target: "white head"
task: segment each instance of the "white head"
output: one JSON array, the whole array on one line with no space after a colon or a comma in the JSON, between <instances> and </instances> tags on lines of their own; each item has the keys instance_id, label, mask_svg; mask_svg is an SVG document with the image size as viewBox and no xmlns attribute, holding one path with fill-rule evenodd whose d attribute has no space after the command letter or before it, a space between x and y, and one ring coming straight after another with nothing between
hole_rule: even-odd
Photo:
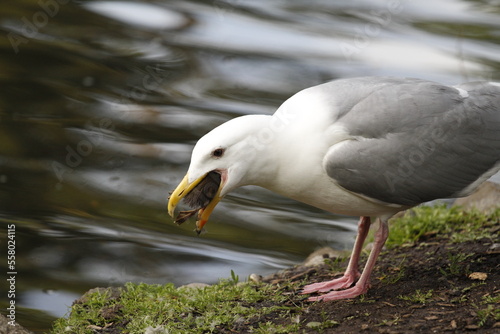
<instances>
[{"instance_id":1,"label":"white head","mask_svg":"<svg viewBox=\"0 0 500 334\"><path fill-rule=\"evenodd\" d=\"M257 141L257 132L268 124L270 116L258 115L249 115L233 119L217 127L201 138L194 147L189 168L187 174L169 198L168 206L169 214L173 217L175 208L181 199L186 197L192 206L198 206L195 210L181 213L184 217L195 214L198 210L197 231L200 231L218 202L230 191L242 185L253 184L261 177L260 166L264 163L259 157L266 156L259 151L266 149L264 145L260 145ZM206 189L216 189L215 193L206 193ZM180 214L176 221L181 223L186 219L180 219Z\"/></svg>"}]
</instances>

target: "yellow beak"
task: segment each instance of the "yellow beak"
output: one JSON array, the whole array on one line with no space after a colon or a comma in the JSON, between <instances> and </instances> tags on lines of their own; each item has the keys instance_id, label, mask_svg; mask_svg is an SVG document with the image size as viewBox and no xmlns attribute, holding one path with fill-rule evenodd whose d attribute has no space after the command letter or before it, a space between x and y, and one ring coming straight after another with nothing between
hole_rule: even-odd
<instances>
[{"instance_id":1,"label":"yellow beak","mask_svg":"<svg viewBox=\"0 0 500 334\"><path fill-rule=\"evenodd\" d=\"M188 179L187 173L181 182L176 188L170 196L168 200L168 212L171 217L174 218L174 212L176 207L182 198L198 185L202 180L204 176L194 181L193 183L189 184Z\"/></svg>"},{"instance_id":2,"label":"yellow beak","mask_svg":"<svg viewBox=\"0 0 500 334\"><path fill-rule=\"evenodd\" d=\"M182 181L176 188L171 195L168 200L168 212L171 217L174 217L175 209L179 202L197 186L206 176L206 174L197 179L191 183L189 183L188 178L188 174L186 174ZM198 218L196 224L196 230L198 234L201 232L203 227L207 222L212 212L218 203L222 198L220 194L222 187L221 185L217 191L217 192L213 198L206 207L199 209L198 214Z\"/></svg>"}]
</instances>

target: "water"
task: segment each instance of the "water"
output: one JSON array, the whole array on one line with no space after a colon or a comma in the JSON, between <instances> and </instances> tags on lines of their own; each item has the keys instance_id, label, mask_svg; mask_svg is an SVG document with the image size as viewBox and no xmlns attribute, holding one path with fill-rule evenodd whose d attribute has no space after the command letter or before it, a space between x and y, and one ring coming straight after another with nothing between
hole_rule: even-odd
<instances>
[{"instance_id":1,"label":"water","mask_svg":"<svg viewBox=\"0 0 500 334\"><path fill-rule=\"evenodd\" d=\"M192 221L176 227L166 213L166 198L185 173L195 141L214 126L239 115L254 113L271 114L285 99L301 89L336 78L365 75L390 75L419 77L451 84L472 80L500 80L500 1L303 1L265 0L191 1L119 1L20 0L0 5L0 210L2 254L6 254L7 225L15 224L16 252L16 320L34 331L43 332L54 318L65 315L71 302L89 288L134 282L165 283L213 282L230 275L231 269L242 278L254 273L267 274L301 261L314 249L325 246L349 250L357 228L355 218L332 215L257 188L243 188L229 195L216 209L204 235L197 237ZM6 292L0 296L2 310L9 304ZM7 273L7 260L2 256L1 271Z\"/></svg>"}]
</instances>

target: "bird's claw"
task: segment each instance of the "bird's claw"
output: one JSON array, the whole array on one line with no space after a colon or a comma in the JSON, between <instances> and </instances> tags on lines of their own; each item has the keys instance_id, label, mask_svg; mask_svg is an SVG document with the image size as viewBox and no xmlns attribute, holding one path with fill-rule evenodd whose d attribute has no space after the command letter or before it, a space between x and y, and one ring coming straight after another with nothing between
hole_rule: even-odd
<instances>
[{"instance_id":1,"label":"bird's claw","mask_svg":"<svg viewBox=\"0 0 500 334\"><path fill-rule=\"evenodd\" d=\"M346 274L343 276L334 280L317 283L310 284L305 286L301 292L301 294L306 294L318 292L327 292L331 290L340 290L349 288L354 282L357 277L359 277L359 273L354 274L356 275L350 274Z\"/></svg>"}]
</instances>

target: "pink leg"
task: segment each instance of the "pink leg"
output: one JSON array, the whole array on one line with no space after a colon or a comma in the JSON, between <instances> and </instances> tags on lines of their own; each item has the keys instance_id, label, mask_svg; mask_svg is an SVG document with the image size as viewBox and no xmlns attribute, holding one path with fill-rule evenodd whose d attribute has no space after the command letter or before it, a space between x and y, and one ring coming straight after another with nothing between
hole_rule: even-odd
<instances>
[{"instance_id":1,"label":"pink leg","mask_svg":"<svg viewBox=\"0 0 500 334\"><path fill-rule=\"evenodd\" d=\"M358 232L349 263L343 276L334 280L311 284L304 287L301 294L307 294L315 292L326 292L332 290L345 289L351 286L353 283L360 275L358 268L359 257L361 253L364 242L368 233L371 222L369 217L361 217L358 223Z\"/></svg>"},{"instance_id":2,"label":"pink leg","mask_svg":"<svg viewBox=\"0 0 500 334\"><path fill-rule=\"evenodd\" d=\"M387 220L379 220L380 226L375 235L374 245L362 274L354 287L340 291L333 291L324 295L309 298L308 301L317 301L322 300L326 301L343 299L356 297L367 292L369 287L369 280L377 258L388 236L388 229Z\"/></svg>"}]
</instances>

